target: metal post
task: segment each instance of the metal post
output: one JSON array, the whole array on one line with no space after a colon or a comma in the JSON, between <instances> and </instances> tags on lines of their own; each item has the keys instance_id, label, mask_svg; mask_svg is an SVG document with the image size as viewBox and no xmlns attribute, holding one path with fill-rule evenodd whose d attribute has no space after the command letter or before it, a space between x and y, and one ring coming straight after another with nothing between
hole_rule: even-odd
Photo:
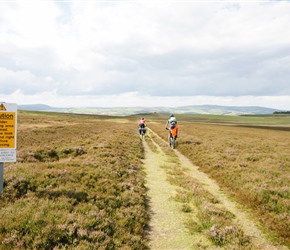
<instances>
[{"instance_id":1,"label":"metal post","mask_svg":"<svg viewBox=\"0 0 290 250\"><path fill-rule=\"evenodd\" d=\"M3 188L4 173L4 163L2 162L0 162L0 194L2 192Z\"/></svg>"}]
</instances>

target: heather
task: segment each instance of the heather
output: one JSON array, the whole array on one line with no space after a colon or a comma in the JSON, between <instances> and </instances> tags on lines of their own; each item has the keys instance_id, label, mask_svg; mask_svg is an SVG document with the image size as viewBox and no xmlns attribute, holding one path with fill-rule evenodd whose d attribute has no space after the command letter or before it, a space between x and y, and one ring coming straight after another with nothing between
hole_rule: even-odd
<instances>
[{"instance_id":1,"label":"heather","mask_svg":"<svg viewBox=\"0 0 290 250\"><path fill-rule=\"evenodd\" d=\"M141 160L144 156L143 148L135 134L135 126L126 120L113 119L108 117L101 117L86 115L76 115L49 113L19 112L17 163L5 163L5 173L4 190L0 197L0 249L117 249L146 249L146 242L144 238L144 231L147 221L146 200L143 174Z\"/></svg>"}]
</instances>

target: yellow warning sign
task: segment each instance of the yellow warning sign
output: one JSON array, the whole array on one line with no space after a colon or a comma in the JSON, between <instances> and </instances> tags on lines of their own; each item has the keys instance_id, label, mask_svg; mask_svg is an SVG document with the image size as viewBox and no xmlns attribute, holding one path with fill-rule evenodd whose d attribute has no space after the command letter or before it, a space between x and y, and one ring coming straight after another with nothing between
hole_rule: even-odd
<instances>
[{"instance_id":1,"label":"yellow warning sign","mask_svg":"<svg viewBox=\"0 0 290 250\"><path fill-rule=\"evenodd\" d=\"M11 112L4 112L6 113L0 112L0 148L14 148L15 146L15 113Z\"/></svg>"},{"instance_id":2,"label":"yellow warning sign","mask_svg":"<svg viewBox=\"0 0 290 250\"><path fill-rule=\"evenodd\" d=\"M5 112L6 109L3 103L0 105L0 110L4 110Z\"/></svg>"},{"instance_id":3,"label":"yellow warning sign","mask_svg":"<svg viewBox=\"0 0 290 250\"><path fill-rule=\"evenodd\" d=\"M17 126L17 106L16 104L6 103L0 103L0 149L1 153L3 149L3 152L7 153L7 150L14 149L16 149Z\"/></svg>"}]
</instances>

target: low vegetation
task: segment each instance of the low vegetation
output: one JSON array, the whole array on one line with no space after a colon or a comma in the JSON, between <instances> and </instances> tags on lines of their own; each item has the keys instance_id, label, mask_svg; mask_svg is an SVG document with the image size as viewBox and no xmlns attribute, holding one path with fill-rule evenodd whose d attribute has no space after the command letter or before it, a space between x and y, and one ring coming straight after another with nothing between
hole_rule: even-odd
<instances>
[{"instance_id":1,"label":"low vegetation","mask_svg":"<svg viewBox=\"0 0 290 250\"><path fill-rule=\"evenodd\" d=\"M204 116L202 124L200 115L196 117L182 116L179 123L179 135L177 149L191 160L193 164L198 165L200 170L210 175L234 199L246 208L251 210L256 217L256 222L268 236L275 242L279 242L290 247L290 179L289 132L290 117L278 117L283 121L282 126L278 127L273 117L269 117L268 122L273 125L264 124L268 120L263 116L264 123L260 122L260 126L249 125L249 119L257 119L260 117L236 117L224 118L235 120L234 126L221 121L217 124L215 118L222 119L215 116ZM150 116L151 122L149 126L166 140L167 134L164 127L166 117L161 121L161 117L156 115L157 120ZM243 126L248 123L248 127ZM203 209L198 212L203 213ZM243 127L239 126L241 123Z\"/></svg>"},{"instance_id":2,"label":"low vegetation","mask_svg":"<svg viewBox=\"0 0 290 250\"><path fill-rule=\"evenodd\" d=\"M148 249L148 240L146 234L149 216L143 168L144 150L137 134L137 123L139 117L119 117L19 111L18 119L17 163L5 163L4 172L4 189L0 196L0 249ZM259 116L241 117L177 115L180 133L177 142L177 149L188 158L204 172L216 180L220 187L236 201L251 213L254 220L272 242L285 245L290 248L290 194L289 117ZM226 249L252 249L251 241L234 221L234 216L219 204L217 199L202 189L197 180L187 177L185 169L181 169L176 160L167 170L170 183L179 187L174 199L183 204L181 212L198 215L188 220L187 225L192 234L203 233L217 248L222 247ZM146 116L148 127L166 140L167 132L164 128L167 115L154 114ZM145 139L152 151L156 151L155 145L149 140ZM167 153L174 159L174 155L166 144ZM153 136L156 141L160 140Z\"/></svg>"},{"instance_id":3,"label":"low vegetation","mask_svg":"<svg viewBox=\"0 0 290 250\"><path fill-rule=\"evenodd\" d=\"M215 249L219 248L226 249L255 249L255 246L249 236L245 234L244 230L236 221L236 215L230 212L228 207L222 204L217 193L211 190L211 192L206 190L200 179L201 177L193 174L189 166L179 159L179 157L175 154L175 150L171 150L163 141L153 134L151 137L166 153L168 163L163 165L162 167L165 171L170 184L176 187L175 194L172 198L181 206L180 213L184 213L186 219L184 221L185 225L189 232L195 240L192 243L192 249ZM146 139L146 143L150 146L151 140ZM210 185L209 183L204 186Z\"/></svg>"},{"instance_id":4,"label":"low vegetation","mask_svg":"<svg viewBox=\"0 0 290 250\"><path fill-rule=\"evenodd\" d=\"M144 236L144 229L147 223L148 217L146 209L146 195L141 160L145 156L139 141L136 137L136 125L123 120L122 125L118 119L105 121L109 117L104 117L100 120L97 116L44 113L19 112L17 163L6 163L4 168L5 172L4 190L0 197L0 249L146 249L146 242Z\"/></svg>"}]
</instances>

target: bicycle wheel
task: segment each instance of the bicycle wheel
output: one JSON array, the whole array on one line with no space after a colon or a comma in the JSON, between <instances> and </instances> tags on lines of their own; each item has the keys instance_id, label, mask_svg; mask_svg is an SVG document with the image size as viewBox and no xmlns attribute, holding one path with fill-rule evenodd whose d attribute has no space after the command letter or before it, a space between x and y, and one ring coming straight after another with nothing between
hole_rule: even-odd
<instances>
[{"instance_id":1,"label":"bicycle wheel","mask_svg":"<svg viewBox=\"0 0 290 250\"><path fill-rule=\"evenodd\" d=\"M140 138L142 141L145 135L145 133L144 129L141 129L140 134Z\"/></svg>"},{"instance_id":2,"label":"bicycle wheel","mask_svg":"<svg viewBox=\"0 0 290 250\"><path fill-rule=\"evenodd\" d=\"M175 147L175 137L171 137L171 148L174 149Z\"/></svg>"}]
</instances>

